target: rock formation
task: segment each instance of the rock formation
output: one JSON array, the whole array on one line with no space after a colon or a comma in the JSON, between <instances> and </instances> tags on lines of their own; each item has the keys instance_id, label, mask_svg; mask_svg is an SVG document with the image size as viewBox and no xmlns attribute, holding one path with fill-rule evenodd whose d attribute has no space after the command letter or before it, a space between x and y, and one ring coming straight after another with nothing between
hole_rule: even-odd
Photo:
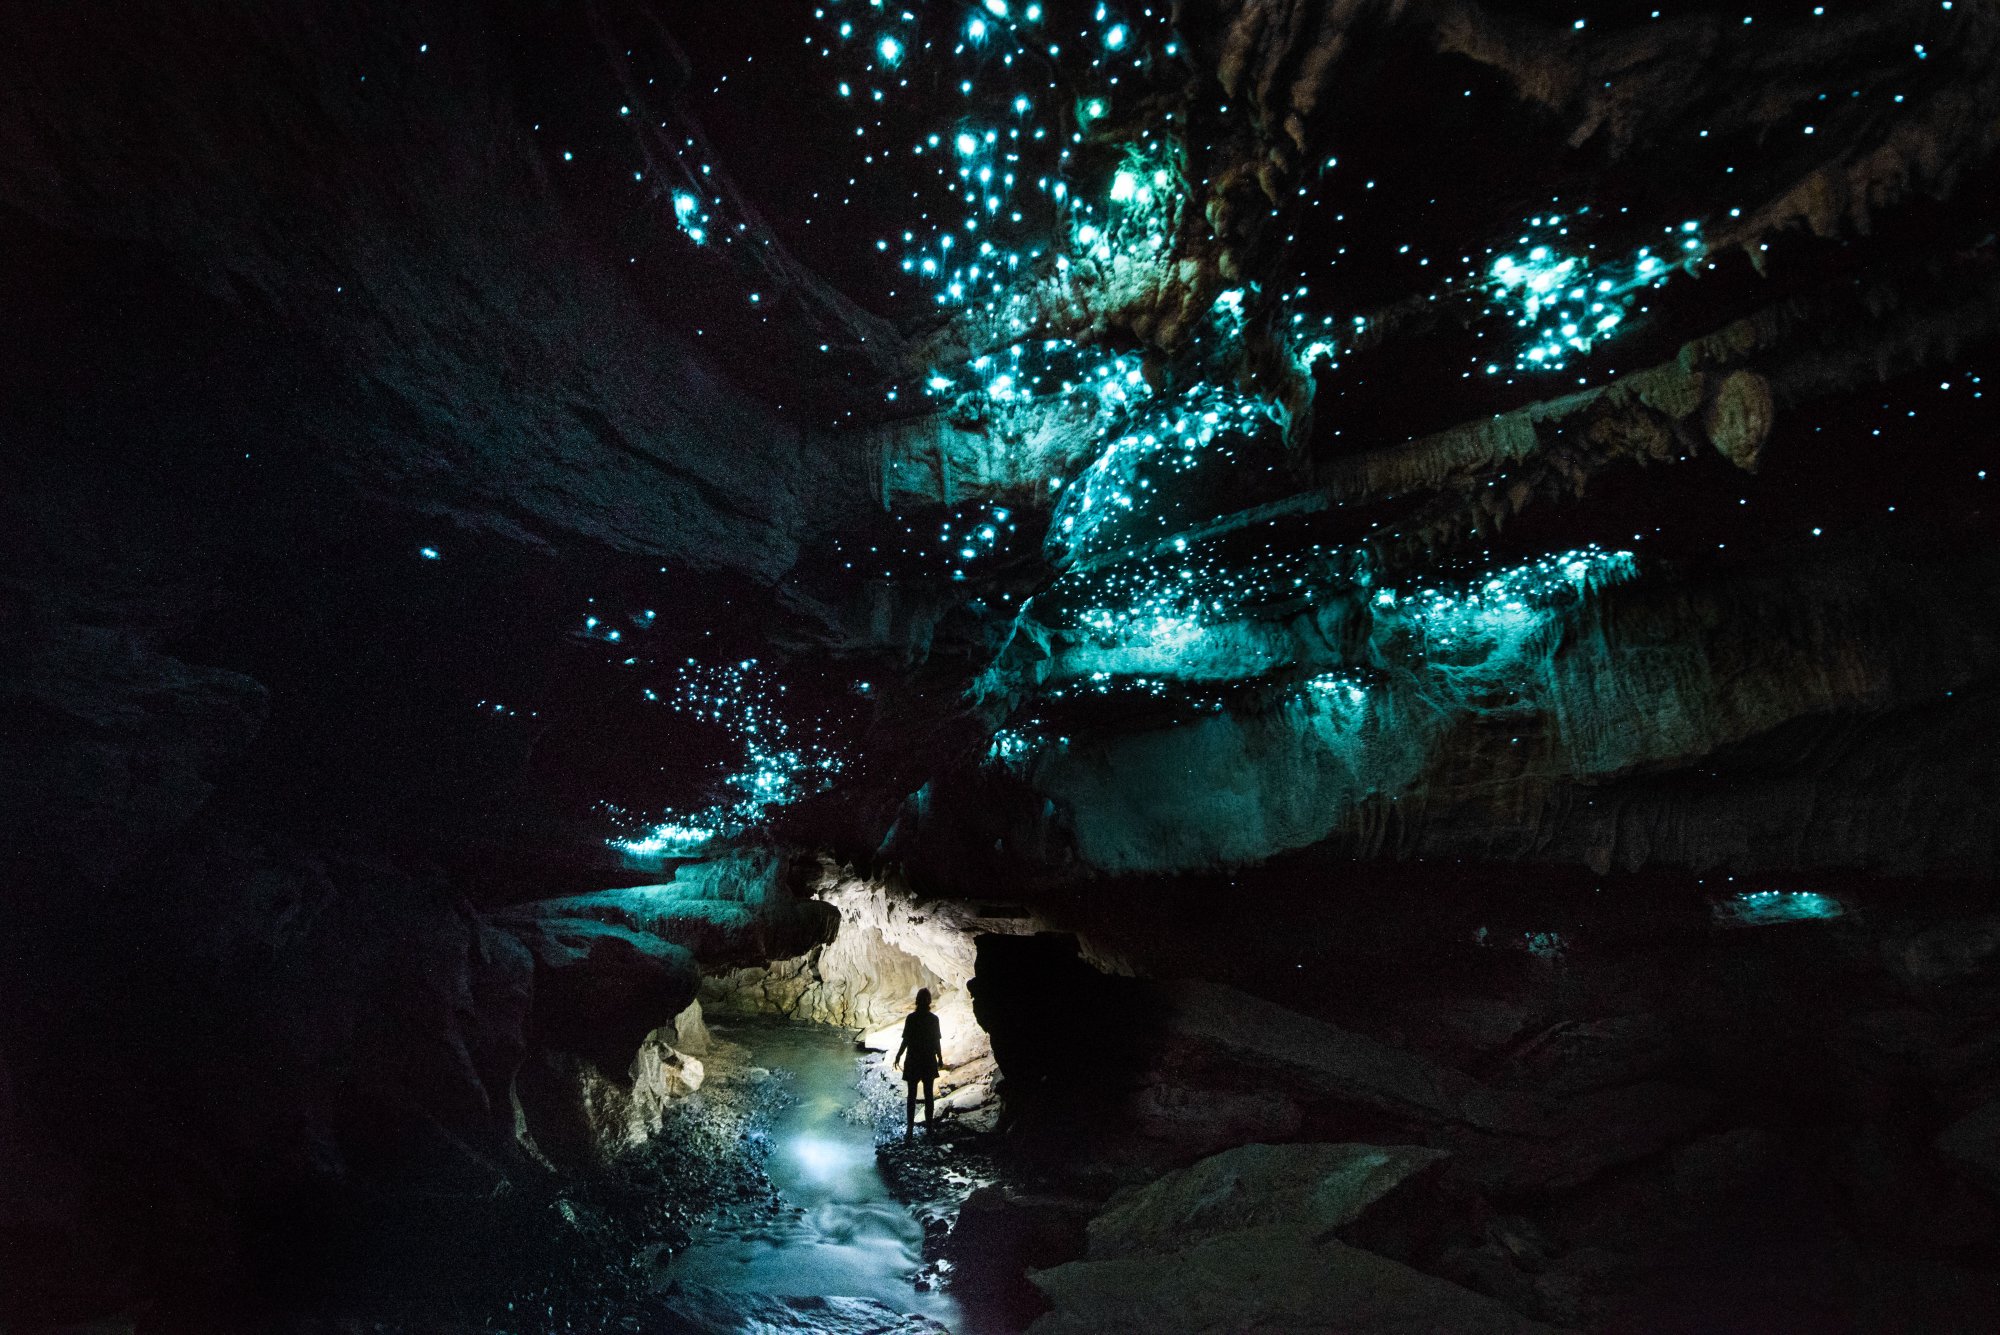
<instances>
[{"instance_id":1,"label":"rock formation","mask_svg":"<svg viewBox=\"0 0 2000 1335\"><path fill-rule=\"evenodd\" d=\"M927 986L945 1023L947 1107L1015 1158L961 1218L960 1253L1006 1255L1006 1292L1050 1304L1037 1329L1992 1329L2000 1133L1993 866L2000 853L2000 566L1993 555L2000 14L1988 0L1568 13L1494 0L1179 0L1169 4L827 4L748 23L730 6L141 1L0 15L0 262L9 327L0 403L0 1324L362 1321L409 1295L363 1288L423 1254L490 1298L519 1261L479 1221L609 1254L637 1172L696 1199L713 1164L674 1163L662 1129L730 1060L705 1023L757 1015L844 1026L872 1048ZM897 1329L868 1304L680 1293L603 1319Z\"/></svg>"}]
</instances>

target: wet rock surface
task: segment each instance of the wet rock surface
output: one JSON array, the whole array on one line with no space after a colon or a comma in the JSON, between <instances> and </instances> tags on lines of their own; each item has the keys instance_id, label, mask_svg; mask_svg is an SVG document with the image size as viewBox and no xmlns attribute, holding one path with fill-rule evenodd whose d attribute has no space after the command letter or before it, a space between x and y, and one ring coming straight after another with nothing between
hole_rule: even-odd
<instances>
[{"instance_id":1,"label":"wet rock surface","mask_svg":"<svg viewBox=\"0 0 2000 1335\"><path fill-rule=\"evenodd\" d=\"M1412 1146L1296 1144L1276 1145L1250 1144L1212 1156L1120 1197L1091 1220L1087 1231L1089 1260L1103 1260L1183 1246L1212 1235L1283 1223L1330 1233L1356 1221L1410 1177L1432 1168L1449 1155L1443 1151Z\"/></svg>"},{"instance_id":2,"label":"wet rock surface","mask_svg":"<svg viewBox=\"0 0 2000 1335\"><path fill-rule=\"evenodd\" d=\"M1010 1091L1009 1055L1027 1047L1028 1098L1008 1103L1012 1132L1001 1170L1062 1166L1096 1185L1077 1198L1089 1215L1085 1249L1029 1276L1054 1308L1035 1330L1296 1328L1354 1330L1514 1328L1674 1330L1690 1319L1724 1330L1747 1320L1774 1328L1955 1331L1979 1326L1999 1292L1986 1100L1995 1072L1982 1042L1993 1013L1984 953L1942 958L1911 925L1955 912L1951 901L1865 913L1844 916L1742 929L1733 915L1703 913L1700 931L1648 929L1611 946L1581 918L1557 949L1518 949L1468 930L1462 953L1436 944L1444 923L1410 920L1401 970L1349 977L1339 1000L1302 991L1284 1005L1216 985L1087 974L1074 940L1055 935L993 943L973 983ZM1352 1273L1351 1291L1396 1295L1374 1308L1339 1309L1337 1293L1285 1298L1291 1270L1259 1268L1282 1249L1300 1273ZM1379 1164L1397 1186L1350 1220L1302 1166L1323 1161L1325 1190L1371 1180L1339 1168ZM994 1187L968 1204L967 1225L1008 1218L1009 1192ZM1276 1227L1282 1215L1293 1232L1217 1251L1206 1235ZM1050 1020L1074 1014L1124 1017L1130 1027L1079 1035ZM1145 958L1144 933L1109 942L1123 959ZM1025 1198L1012 1231L1040 1238ZM1124 1043L1125 1061L1107 1060L1106 1033ZM1308 1255L1334 1241L1356 1254ZM1341 1317L1314 1325L1312 1304ZM1883 1286L1890 1272L1927 1277Z\"/></svg>"},{"instance_id":3,"label":"wet rock surface","mask_svg":"<svg viewBox=\"0 0 2000 1335\"><path fill-rule=\"evenodd\" d=\"M1446 1330L1471 1334L1550 1332L1553 1327L1527 1319L1500 1302L1368 1252L1333 1241L1316 1241L1312 1230L1271 1226L1221 1234L1187 1248L1115 1260L1079 1262L1036 1273L1034 1281L1049 1297L1055 1309L1028 1328L1035 1335L1073 1335L1240 1330L1363 1331L1399 1335Z\"/></svg>"}]
</instances>

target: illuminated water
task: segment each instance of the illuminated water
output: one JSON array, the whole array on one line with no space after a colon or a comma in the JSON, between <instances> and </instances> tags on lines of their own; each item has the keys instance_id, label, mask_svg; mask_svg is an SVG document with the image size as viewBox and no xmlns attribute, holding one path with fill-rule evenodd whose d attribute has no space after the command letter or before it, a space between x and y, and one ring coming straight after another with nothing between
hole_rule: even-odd
<instances>
[{"instance_id":1,"label":"illuminated water","mask_svg":"<svg viewBox=\"0 0 2000 1335\"><path fill-rule=\"evenodd\" d=\"M777 1211L755 1202L715 1220L667 1268L665 1277L692 1284L789 1296L825 1295L875 1298L899 1312L917 1312L966 1335L972 1330L954 1297L939 1291L918 1292L910 1278L922 1265L923 1230L909 1210L892 1198L875 1162L874 1130L866 1119L849 1115L859 1102L859 1059L845 1031L808 1025L772 1024L728 1028L726 1037L749 1048L753 1063L792 1075L796 1101L774 1120L768 1173L781 1198Z\"/></svg>"}]
</instances>

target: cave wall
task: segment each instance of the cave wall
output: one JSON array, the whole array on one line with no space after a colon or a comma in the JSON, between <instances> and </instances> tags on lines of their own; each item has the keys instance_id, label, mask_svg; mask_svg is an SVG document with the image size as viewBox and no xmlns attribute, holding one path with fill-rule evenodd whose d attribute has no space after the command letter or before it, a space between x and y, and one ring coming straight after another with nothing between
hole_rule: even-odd
<instances>
[{"instance_id":1,"label":"cave wall","mask_svg":"<svg viewBox=\"0 0 2000 1335\"><path fill-rule=\"evenodd\" d=\"M1080 859L1107 872L1194 870L1250 862L1326 840L1361 855L1550 859L1634 870L1657 865L1740 870L1859 867L1898 873L1982 873L1994 864L1996 830L1988 762L1953 739L1990 728L1999 575L1980 551L1889 552L1862 546L1693 586L1633 585L1610 592L1576 623L1520 643L1496 635L1435 664L1406 665L1387 655L1381 683L1304 691L1270 708L1076 742L1035 761L1028 782L1070 815ZM1895 597L1875 587L1882 571L1894 570Z\"/></svg>"},{"instance_id":2,"label":"cave wall","mask_svg":"<svg viewBox=\"0 0 2000 1335\"><path fill-rule=\"evenodd\" d=\"M901 882L857 875L852 869L825 864L813 889L816 900L837 910L840 923L831 941L794 958L710 973L702 980L701 997L707 1014L718 1017L776 1016L855 1029L865 1047L892 1052L900 1041L901 1025L919 989L929 989L940 1024L946 1066L971 1067L990 1053L986 1031L976 1020L967 986L975 967L975 938L982 933L1018 934L1034 930L1033 919L981 905L920 898Z\"/></svg>"}]
</instances>

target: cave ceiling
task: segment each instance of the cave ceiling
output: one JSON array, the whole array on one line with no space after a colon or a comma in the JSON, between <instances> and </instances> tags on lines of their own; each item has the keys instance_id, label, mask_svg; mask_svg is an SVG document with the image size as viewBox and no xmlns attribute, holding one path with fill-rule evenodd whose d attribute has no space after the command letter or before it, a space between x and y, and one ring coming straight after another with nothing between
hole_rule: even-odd
<instances>
[{"instance_id":1,"label":"cave ceiling","mask_svg":"<svg viewBox=\"0 0 2000 1335\"><path fill-rule=\"evenodd\" d=\"M1986 873L1992 864L2000 576L1989 487L2000 304L1993 150L2000 133L2000 10L1983 0L1739 6L1282 0L443 4L193 8L154 2L39 20L0 56L0 181L20 348L5 418L19 494L60 495L14 525L11 615L128 638L91 651L136 674L145 655L270 691L234 802L382 810L482 865L534 856L641 869L741 842L776 841L917 868L941 884L1224 869L1297 852L1639 867ZM92 814L66 811L48 837L90 842ZM322 756L309 792L274 756Z\"/></svg>"}]
</instances>

